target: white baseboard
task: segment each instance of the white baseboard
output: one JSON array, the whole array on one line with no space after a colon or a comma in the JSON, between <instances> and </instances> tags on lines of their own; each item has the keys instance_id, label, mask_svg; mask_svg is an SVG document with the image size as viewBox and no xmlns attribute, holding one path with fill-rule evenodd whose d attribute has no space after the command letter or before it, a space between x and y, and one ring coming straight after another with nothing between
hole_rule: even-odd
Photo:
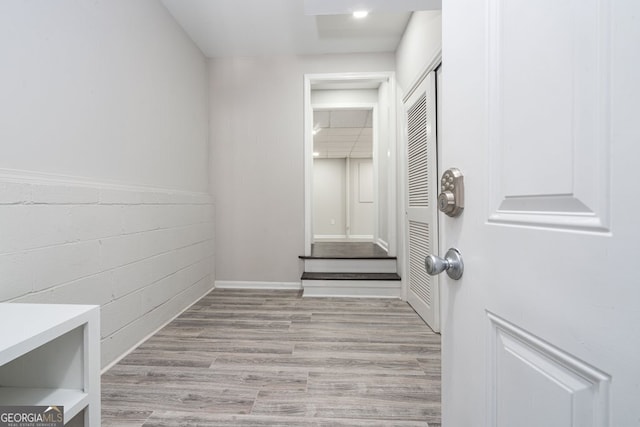
<instances>
[{"instance_id":1,"label":"white baseboard","mask_svg":"<svg viewBox=\"0 0 640 427\"><path fill-rule=\"evenodd\" d=\"M315 235L313 236L314 240L325 240L330 239L328 240L341 239L347 239L347 236L343 234L341 235Z\"/></svg>"},{"instance_id":2,"label":"white baseboard","mask_svg":"<svg viewBox=\"0 0 640 427\"><path fill-rule=\"evenodd\" d=\"M389 248L389 246L388 242L387 242L382 239L378 238L376 242L377 245L379 246L387 252L388 252Z\"/></svg>"},{"instance_id":3,"label":"white baseboard","mask_svg":"<svg viewBox=\"0 0 640 427\"><path fill-rule=\"evenodd\" d=\"M374 238L372 235L348 235L350 236L342 235L313 235L314 242L373 242Z\"/></svg>"},{"instance_id":4,"label":"white baseboard","mask_svg":"<svg viewBox=\"0 0 640 427\"><path fill-rule=\"evenodd\" d=\"M301 282L274 282L252 281L215 281L215 289L258 289L281 290L301 290L302 286Z\"/></svg>"}]
</instances>

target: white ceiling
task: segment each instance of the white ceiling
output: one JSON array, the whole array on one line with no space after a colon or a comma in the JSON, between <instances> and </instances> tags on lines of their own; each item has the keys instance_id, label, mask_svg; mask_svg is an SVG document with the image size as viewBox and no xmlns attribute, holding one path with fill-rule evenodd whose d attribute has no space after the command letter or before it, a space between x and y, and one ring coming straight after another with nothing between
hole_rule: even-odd
<instances>
[{"instance_id":1,"label":"white ceiling","mask_svg":"<svg viewBox=\"0 0 640 427\"><path fill-rule=\"evenodd\" d=\"M372 110L352 110L343 109L339 110L314 110L314 152L319 154L314 158L372 158L373 131L372 126Z\"/></svg>"},{"instance_id":2,"label":"white ceiling","mask_svg":"<svg viewBox=\"0 0 640 427\"><path fill-rule=\"evenodd\" d=\"M383 52L395 51L409 19L411 11L440 9L442 0L161 0L165 6L207 57L272 55ZM357 20L351 16L351 12L358 9L370 10L370 15L365 19Z\"/></svg>"}]
</instances>

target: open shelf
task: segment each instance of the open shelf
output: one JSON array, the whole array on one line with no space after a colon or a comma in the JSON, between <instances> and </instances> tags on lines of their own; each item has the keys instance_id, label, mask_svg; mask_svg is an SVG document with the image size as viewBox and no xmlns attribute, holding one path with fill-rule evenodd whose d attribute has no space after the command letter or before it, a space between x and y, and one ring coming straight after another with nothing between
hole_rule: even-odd
<instances>
[{"instance_id":1,"label":"open shelf","mask_svg":"<svg viewBox=\"0 0 640 427\"><path fill-rule=\"evenodd\" d=\"M100 417L99 307L81 305L1 303L0 308L0 405L18 405L63 406L65 423L84 411L82 417L85 426L99 426Z\"/></svg>"},{"instance_id":2,"label":"open shelf","mask_svg":"<svg viewBox=\"0 0 640 427\"><path fill-rule=\"evenodd\" d=\"M73 389L32 388L10 387L0 387L0 401L4 405L38 405L45 406L49 405L64 406L64 416L66 420L71 419L87 406L89 395L85 392Z\"/></svg>"}]
</instances>

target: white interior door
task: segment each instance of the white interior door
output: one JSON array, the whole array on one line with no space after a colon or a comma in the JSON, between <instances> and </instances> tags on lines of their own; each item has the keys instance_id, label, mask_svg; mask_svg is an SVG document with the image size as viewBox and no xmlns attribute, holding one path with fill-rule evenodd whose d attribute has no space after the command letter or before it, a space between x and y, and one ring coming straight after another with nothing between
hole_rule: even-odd
<instances>
[{"instance_id":1,"label":"white interior door","mask_svg":"<svg viewBox=\"0 0 640 427\"><path fill-rule=\"evenodd\" d=\"M630 427L640 425L640 283L637 257L640 253L640 194L636 172L640 155L640 89L639 84L640 2L621 0L541 0L466 0L443 3L443 61L445 65L443 122L446 139L441 146L443 167L459 167L465 175L465 210L460 218L443 217L442 247L459 247L466 267L459 282L442 275L443 309L443 425L448 427L483 426L519 427L588 426Z\"/></svg>"},{"instance_id":2,"label":"white interior door","mask_svg":"<svg viewBox=\"0 0 640 427\"><path fill-rule=\"evenodd\" d=\"M408 190L406 212L407 257L408 287L407 297L409 302L416 311L434 331L439 332L440 328L439 298L439 278L427 275L424 268L424 259L428 254L437 252L438 243L437 202L437 162L436 139L436 89L435 72L430 72L411 95L404 101L407 120L407 170Z\"/></svg>"}]
</instances>

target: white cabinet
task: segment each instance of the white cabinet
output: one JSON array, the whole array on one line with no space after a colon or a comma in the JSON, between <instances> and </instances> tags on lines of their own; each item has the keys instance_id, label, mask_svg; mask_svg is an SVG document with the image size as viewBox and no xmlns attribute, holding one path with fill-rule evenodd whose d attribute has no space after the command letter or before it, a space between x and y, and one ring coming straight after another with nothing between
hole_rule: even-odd
<instances>
[{"instance_id":1,"label":"white cabinet","mask_svg":"<svg viewBox=\"0 0 640 427\"><path fill-rule=\"evenodd\" d=\"M51 304L33 304L1 303L0 308L0 405L53 405L64 406L64 417L65 423L83 411L79 418L84 419L84 426L96 427L100 425L100 351L99 306Z\"/></svg>"}]
</instances>

